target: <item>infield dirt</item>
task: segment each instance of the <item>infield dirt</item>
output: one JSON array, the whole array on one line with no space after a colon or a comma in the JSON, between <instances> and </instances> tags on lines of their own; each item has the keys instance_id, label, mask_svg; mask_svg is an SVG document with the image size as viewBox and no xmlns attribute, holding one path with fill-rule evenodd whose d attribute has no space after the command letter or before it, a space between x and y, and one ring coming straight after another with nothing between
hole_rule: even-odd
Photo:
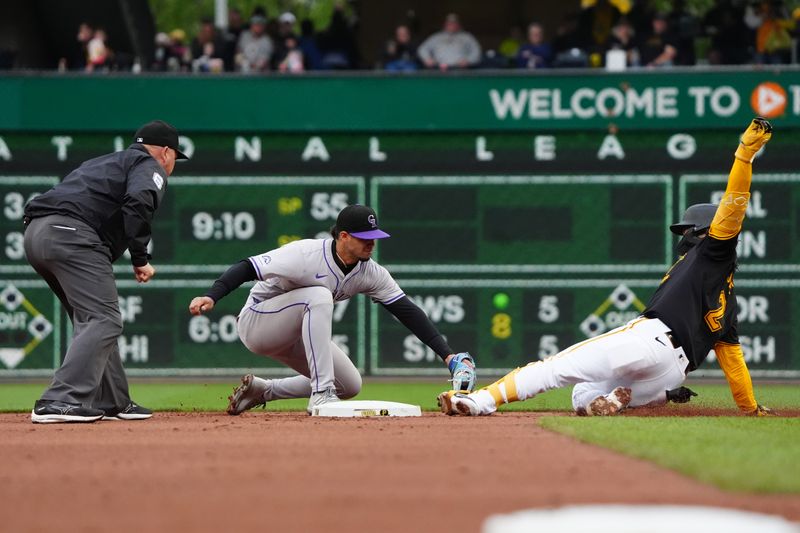
<instances>
[{"instance_id":1,"label":"infield dirt","mask_svg":"<svg viewBox=\"0 0 800 533\"><path fill-rule=\"evenodd\" d=\"M621 503L707 505L771 513L800 522L800 495L755 495L725 492L656 466L543 430L537 423L541 413L500 413L488 418L473 419L426 413L422 418L344 419L311 418L303 414L256 411L237 417L204 413L159 413L147 421L82 424L32 425L27 414L0 414L0 508L3 531L142 532L282 531L375 532L479 531L483 520L491 514L577 503Z\"/></svg>"}]
</instances>

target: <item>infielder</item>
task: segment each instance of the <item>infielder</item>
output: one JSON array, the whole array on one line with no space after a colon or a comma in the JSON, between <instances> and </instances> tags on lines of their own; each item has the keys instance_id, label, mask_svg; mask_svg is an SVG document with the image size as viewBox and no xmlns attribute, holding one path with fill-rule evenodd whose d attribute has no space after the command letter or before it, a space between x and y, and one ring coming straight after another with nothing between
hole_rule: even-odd
<instances>
[{"instance_id":1,"label":"infielder","mask_svg":"<svg viewBox=\"0 0 800 533\"><path fill-rule=\"evenodd\" d=\"M308 410L325 403L353 397L361 390L361 376L349 358L332 340L332 315L335 302L346 300L359 293L366 294L390 312L424 343L440 356L448 366L454 382L454 388L472 390L475 382L474 361L468 353L455 353L424 312L407 297L386 269L370 259L376 241L390 236L378 228L376 213L368 206L351 205L341 211L331 232L333 239L312 239L300 240L236 263L217 280L206 294L192 300L188 309L194 316L210 311L220 299L247 281L257 280L238 317L239 338L250 351L280 361L300 373L295 377L267 380L247 374L229 399L228 414L235 415L273 400L309 397Z\"/></svg>"},{"instance_id":2,"label":"infielder","mask_svg":"<svg viewBox=\"0 0 800 533\"><path fill-rule=\"evenodd\" d=\"M682 386L687 374L697 368L713 348L738 406L744 412L760 415L772 413L769 409L758 404L755 399L750 375L745 363L737 332L737 309L733 278L737 263L736 245L749 199L753 160L758 151L771 139L772 128L765 119L755 118L742 136L720 205L698 204L688 208L682 221L669 228L681 236L678 260L665 275L641 316L625 325L600 336L575 344L552 357L514 370L498 381L471 394L448 391L439 395L439 405L446 414L489 415L504 403L525 400L545 391L574 384L572 402L576 413L586 415L612 415L627 407L664 404L668 401L685 402L695 393Z\"/></svg>"}]
</instances>

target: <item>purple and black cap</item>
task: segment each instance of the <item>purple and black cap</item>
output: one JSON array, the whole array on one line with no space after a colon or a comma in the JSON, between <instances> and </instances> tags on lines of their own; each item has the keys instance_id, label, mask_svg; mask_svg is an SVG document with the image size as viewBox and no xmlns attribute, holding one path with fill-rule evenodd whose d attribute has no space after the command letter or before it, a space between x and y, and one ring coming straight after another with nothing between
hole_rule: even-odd
<instances>
[{"instance_id":1,"label":"purple and black cap","mask_svg":"<svg viewBox=\"0 0 800 533\"><path fill-rule=\"evenodd\" d=\"M378 228L377 216L374 210L370 207L358 204L346 206L340 213L337 218L335 232L344 231L355 237L368 240L373 239L380 239L390 237L390 235Z\"/></svg>"},{"instance_id":2,"label":"purple and black cap","mask_svg":"<svg viewBox=\"0 0 800 533\"><path fill-rule=\"evenodd\" d=\"M178 133L175 127L161 120L154 120L140 127L136 132L134 138L134 142L144 144L159 146L165 146L173 149L176 153L176 159L189 159L179 148L179 138Z\"/></svg>"}]
</instances>

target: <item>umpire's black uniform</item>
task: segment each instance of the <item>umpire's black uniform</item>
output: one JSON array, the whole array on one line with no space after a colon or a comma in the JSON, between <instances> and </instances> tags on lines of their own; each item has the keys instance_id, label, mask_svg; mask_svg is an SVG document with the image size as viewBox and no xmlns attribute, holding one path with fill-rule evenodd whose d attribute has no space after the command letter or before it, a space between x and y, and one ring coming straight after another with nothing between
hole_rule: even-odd
<instances>
[{"instance_id":1,"label":"umpire's black uniform","mask_svg":"<svg viewBox=\"0 0 800 533\"><path fill-rule=\"evenodd\" d=\"M163 198L175 158L186 158L178 149L177 130L165 123L157 121L143 126L128 149L86 161L52 189L32 199L25 208L25 250L28 261L47 282L68 312L74 327L74 335L63 362L32 413L33 422L93 421L105 415L123 418L147 418L149 411L132 404L117 342L123 330L112 263L129 248L133 266L149 268L147 246L151 237L151 220ZM158 161L145 145L157 148ZM175 149L174 155L161 147Z\"/></svg>"}]
</instances>

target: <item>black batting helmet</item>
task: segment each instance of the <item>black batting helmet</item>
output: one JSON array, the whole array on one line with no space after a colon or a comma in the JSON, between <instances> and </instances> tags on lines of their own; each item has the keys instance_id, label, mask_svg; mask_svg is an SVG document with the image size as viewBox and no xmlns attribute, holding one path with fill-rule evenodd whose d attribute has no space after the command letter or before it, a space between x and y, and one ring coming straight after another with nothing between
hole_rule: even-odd
<instances>
[{"instance_id":1,"label":"black batting helmet","mask_svg":"<svg viewBox=\"0 0 800 533\"><path fill-rule=\"evenodd\" d=\"M670 226L670 230L677 235L683 235L687 229L691 229L693 233L704 230L709 228L717 210L718 205L706 203L704 204L696 204L688 207L683 216L682 220Z\"/></svg>"}]
</instances>

